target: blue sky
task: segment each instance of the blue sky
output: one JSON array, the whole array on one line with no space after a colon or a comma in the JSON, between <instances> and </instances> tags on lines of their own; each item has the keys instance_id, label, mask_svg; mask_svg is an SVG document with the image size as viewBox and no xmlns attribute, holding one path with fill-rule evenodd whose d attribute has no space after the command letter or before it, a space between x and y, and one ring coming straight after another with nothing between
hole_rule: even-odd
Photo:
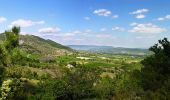
<instances>
[{"instance_id":1,"label":"blue sky","mask_svg":"<svg viewBox=\"0 0 170 100\"><path fill-rule=\"evenodd\" d=\"M118 47L128 47L135 48L133 47L142 48L147 48L156 43L158 39L165 37L170 38L170 2L169 0L115 0L0 0L0 32L3 32L5 30L10 29L10 27L15 25L20 26L22 30L20 34L30 34L39 36L47 39L48 38L65 45L75 44L76 45L106 45Z\"/></svg>"}]
</instances>

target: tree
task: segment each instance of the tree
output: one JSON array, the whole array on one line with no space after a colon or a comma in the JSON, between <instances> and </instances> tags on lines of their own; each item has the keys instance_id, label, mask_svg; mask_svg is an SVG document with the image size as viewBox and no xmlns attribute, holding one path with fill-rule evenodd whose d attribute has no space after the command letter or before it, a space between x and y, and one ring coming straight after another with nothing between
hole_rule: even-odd
<instances>
[{"instance_id":1,"label":"tree","mask_svg":"<svg viewBox=\"0 0 170 100\"><path fill-rule=\"evenodd\" d=\"M8 49L10 51L19 46L19 37L20 27L18 27L14 26L10 31L5 31L5 33L4 33L6 38L5 42L4 46L5 44L6 49Z\"/></svg>"},{"instance_id":2,"label":"tree","mask_svg":"<svg viewBox=\"0 0 170 100\"><path fill-rule=\"evenodd\" d=\"M146 91L150 91L156 93L155 95L160 94L160 95L164 95L164 97L167 97L166 100L168 97L169 96L165 94L170 94L170 91L168 90L166 90L170 88L170 43L167 39L167 38L162 39L164 40L159 40L158 44L156 44L149 49L149 50L153 52L154 54L149 57L145 58L142 62L142 63L144 66L141 70L141 84L142 88ZM163 98L160 96L161 100ZM169 83L169 85L166 84Z\"/></svg>"},{"instance_id":3,"label":"tree","mask_svg":"<svg viewBox=\"0 0 170 100\"><path fill-rule=\"evenodd\" d=\"M19 37L20 27L18 27L14 26L11 30L7 31L4 32L5 36L5 40L3 44L1 45L0 46L0 60L4 66L11 66L12 60L11 61L11 57L13 54L13 50L19 46Z\"/></svg>"}]
</instances>

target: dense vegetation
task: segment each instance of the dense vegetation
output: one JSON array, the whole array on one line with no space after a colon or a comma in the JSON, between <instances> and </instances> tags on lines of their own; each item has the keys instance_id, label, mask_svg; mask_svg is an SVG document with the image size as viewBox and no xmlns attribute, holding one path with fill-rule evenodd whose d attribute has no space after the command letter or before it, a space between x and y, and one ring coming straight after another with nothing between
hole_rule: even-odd
<instances>
[{"instance_id":1,"label":"dense vegetation","mask_svg":"<svg viewBox=\"0 0 170 100\"><path fill-rule=\"evenodd\" d=\"M1 84L0 93L0 99L5 100L169 100L170 98L169 93L170 95L170 43L167 39L159 40L159 43L150 48L153 53L154 54L146 57L137 55L122 55L100 54L81 52L76 52L68 48L61 45L57 46L53 41L49 40L45 40L38 37L28 36L32 39L28 38L19 35L20 29L19 27L13 27L12 29L3 33L4 36L1 44L0 45L0 86ZM53 52L56 52L62 48L63 50L68 52L61 55L56 55L52 56L53 53L47 51L48 46L50 48L55 48ZM33 45L33 41L38 43ZM24 40L25 43L23 44L21 40ZM56 47L60 47L60 49L56 49ZM37 49L41 47L41 50Z\"/></svg>"}]
</instances>

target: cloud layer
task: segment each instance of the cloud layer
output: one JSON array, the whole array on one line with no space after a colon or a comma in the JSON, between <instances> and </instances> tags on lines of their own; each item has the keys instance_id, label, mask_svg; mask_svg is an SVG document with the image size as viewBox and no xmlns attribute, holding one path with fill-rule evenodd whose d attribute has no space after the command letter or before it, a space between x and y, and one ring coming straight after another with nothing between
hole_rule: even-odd
<instances>
[{"instance_id":1,"label":"cloud layer","mask_svg":"<svg viewBox=\"0 0 170 100\"><path fill-rule=\"evenodd\" d=\"M127 8L127 10L126 14L122 13L118 10L119 11L114 11L114 9L101 9L91 8L89 12L87 13L80 14L80 15L75 17L75 20L73 20L69 17L68 16L67 20L63 20L58 15L59 20L55 20L56 22L45 23L45 21L28 19L16 19L11 22L7 21L7 18L3 17L0 17L0 22L2 27L1 31L5 27L17 25L15 26L21 26L22 30L21 34L30 34L35 35L46 38L51 39L57 42L67 44L87 44L108 45L116 45L120 46L122 45L124 46L134 44L136 43L138 47L139 46L137 41L141 40L140 41L144 46L148 42L147 39L156 40L159 38L164 37L166 33L162 32L170 32L168 31L169 27L168 24L160 26L160 22L147 19L145 19L148 15L151 19L152 17L156 18L153 20L166 21L170 19L170 14L165 15L161 17L159 14L159 18L152 16L152 11L151 14L146 15L150 10L145 8L143 9L139 9L131 12ZM58 27L53 26L57 24L58 25L62 25ZM62 32L59 27L63 27ZM52 20L45 19L43 20L50 21ZM162 33L164 34L156 34L154 33ZM145 44L142 41L146 40ZM140 33L141 34L136 34L136 33ZM132 23L130 22L134 22L136 23ZM27 27L31 27L31 28L27 28ZM129 23L132 24L128 25ZM165 36L168 37L169 35ZM148 45L152 44L150 43L151 44L147 44ZM143 20L138 20L141 19Z\"/></svg>"},{"instance_id":2,"label":"cloud layer","mask_svg":"<svg viewBox=\"0 0 170 100\"><path fill-rule=\"evenodd\" d=\"M141 14L135 16L137 17L135 18L140 19L145 18L145 15Z\"/></svg>"},{"instance_id":3,"label":"cloud layer","mask_svg":"<svg viewBox=\"0 0 170 100\"><path fill-rule=\"evenodd\" d=\"M61 29L56 27L56 28L49 27L47 28L43 28L38 30L39 33L57 33L61 31Z\"/></svg>"},{"instance_id":4,"label":"cloud layer","mask_svg":"<svg viewBox=\"0 0 170 100\"><path fill-rule=\"evenodd\" d=\"M130 25L134 27L130 30L129 31L129 32L138 33L161 33L166 31L166 29L164 28L162 28L158 26L151 23L141 24L135 23L133 23Z\"/></svg>"},{"instance_id":5,"label":"cloud layer","mask_svg":"<svg viewBox=\"0 0 170 100\"><path fill-rule=\"evenodd\" d=\"M98 15L101 16L108 16L112 14L113 13L109 10L105 9L98 9L93 12L93 13Z\"/></svg>"},{"instance_id":6,"label":"cloud layer","mask_svg":"<svg viewBox=\"0 0 170 100\"><path fill-rule=\"evenodd\" d=\"M114 15L113 14L112 19L116 19L119 18L119 15Z\"/></svg>"},{"instance_id":7,"label":"cloud layer","mask_svg":"<svg viewBox=\"0 0 170 100\"><path fill-rule=\"evenodd\" d=\"M121 27L115 26L111 29L114 31L124 31L125 29Z\"/></svg>"},{"instance_id":8,"label":"cloud layer","mask_svg":"<svg viewBox=\"0 0 170 100\"><path fill-rule=\"evenodd\" d=\"M44 24L46 22L42 21L35 21L22 19L18 19L18 20L12 22L10 26L15 26L26 27L30 27L36 25Z\"/></svg>"},{"instance_id":9,"label":"cloud layer","mask_svg":"<svg viewBox=\"0 0 170 100\"><path fill-rule=\"evenodd\" d=\"M144 8L145 9L139 9L135 11L131 12L130 13L130 14L135 15L136 18L138 19L142 19L146 17L144 14L145 13L149 12L149 10Z\"/></svg>"},{"instance_id":10,"label":"cloud layer","mask_svg":"<svg viewBox=\"0 0 170 100\"><path fill-rule=\"evenodd\" d=\"M139 9L135 11L130 13L131 14L140 14L148 12L150 10L143 8L145 9Z\"/></svg>"},{"instance_id":11,"label":"cloud layer","mask_svg":"<svg viewBox=\"0 0 170 100\"><path fill-rule=\"evenodd\" d=\"M157 20L161 21L166 20L170 20L170 15L165 15L167 16L157 18Z\"/></svg>"},{"instance_id":12,"label":"cloud layer","mask_svg":"<svg viewBox=\"0 0 170 100\"><path fill-rule=\"evenodd\" d=\"M7 19L7 18L0 16L0 23L2 23L8 20Z\"/></svg>"}]
</instances>

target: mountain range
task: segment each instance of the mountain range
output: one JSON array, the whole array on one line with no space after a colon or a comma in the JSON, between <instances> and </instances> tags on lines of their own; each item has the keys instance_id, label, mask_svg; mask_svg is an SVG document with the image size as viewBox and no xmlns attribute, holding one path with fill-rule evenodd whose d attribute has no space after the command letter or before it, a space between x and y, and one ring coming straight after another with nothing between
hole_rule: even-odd
<instances>
[{"instance_id":1,"label":"mountain range","mask_svg":"<svg viewBox=\"0 0 170 100\"><path fill-rule=\"evenodd\" d=\"M138 55L147 55L152 53L147 49L137 48L127 48L121 47L105 46L87 45L69 45L65 46L61 44L60 44L48 39L44 39L40 37L32 35L20 35L20 46L21 48L33 53L38 53L42 55L57 55L55 56L69 54L73 53L74 50L81 51L87 51L93 53L113 54L121 54ZM4 34L0 34L0 43L2 43L2 42L5 38Z\"/></svg>"},{"instance_id":2,"label":"mountain range","mask_svg":"<svg viewBox=\"0 0 170 100\"><path fill-rule=\"evenodd\" d=\"M129 48L119 47L107 46L103 46L89 45L69 45L67 46L73 49L83 51L87 51L95 53L99 53L114 54L122 54L137 55L147 55L152 53L147 49L137 48Z\"/></svg>"}]
</instances>

